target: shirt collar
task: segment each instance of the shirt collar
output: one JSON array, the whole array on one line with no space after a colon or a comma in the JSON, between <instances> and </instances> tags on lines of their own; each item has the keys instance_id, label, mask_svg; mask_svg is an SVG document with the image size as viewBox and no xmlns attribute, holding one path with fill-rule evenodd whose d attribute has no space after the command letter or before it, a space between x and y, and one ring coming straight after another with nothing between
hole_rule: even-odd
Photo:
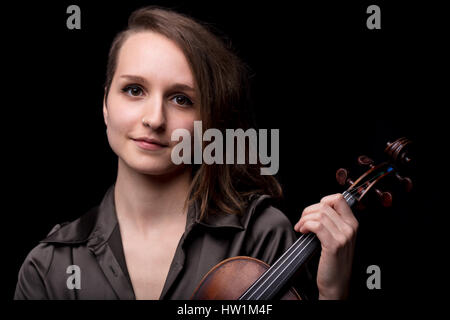
<instances>
[{"instance_id":1,"label":"shirt collar","mask_svg":"<svg viewBox=\"0 0 450 320\"><path fill-rule=\"evenodd\" d=\"M49 233L45 239L39 242L50 243L54 243L77 244L86 242L91 245L98 246L102 244L108 240L117 223L117 219L115 207L114 194L114 188L115 184L114 184L108 188L100 204L92 208L82 216L74 221L69 223L65 223L58 225Z\"/></svg>"},{"instance_id":2,"label":"shirt collar","mask_svg":"<svg viewBox=\"0 0 450 320\"><path fill-rule=\"evenodd\" d=\"M72 222L55 226L47 236L41 243L54 243L77 244L86 242L91 246L97 247L108 241L112 233L118 222L116 213L114 192L115 182L106 192L99 206L94 207L81 217ZM264 200L271 197L267 195L262 195L258 196L254 195L248 208L247 207L247 215L228 214L211 214L200 220L200 210L198 202L194 202L188 209L188 224L198 224L212 228L232 228L244 230L246 224L244 220L248 214L252 214L256 207Z\"/></svg>"}]
</instances>

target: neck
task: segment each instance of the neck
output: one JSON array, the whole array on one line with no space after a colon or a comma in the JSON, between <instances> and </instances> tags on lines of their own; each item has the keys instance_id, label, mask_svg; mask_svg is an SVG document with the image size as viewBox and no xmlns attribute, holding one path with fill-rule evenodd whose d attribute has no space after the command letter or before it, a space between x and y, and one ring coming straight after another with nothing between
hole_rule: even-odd
<instances>
[{"instance_id":1,"label":"neck","mask_svg":"<svg viewBox=\"0 0 450 320\"><path fill-rule=\"evenodd\" d=\"M119 158L118 171L117 179L115 185L115 201L117 216L120 224L134 229L135 231L145 233L146 231L164 224L170 224L175 220L184 219L187 208L183 208L187 198L191 179L191 173L189 168L163 175L152 175L140 173L130 167Z\"/></svg>"}]
</instances>

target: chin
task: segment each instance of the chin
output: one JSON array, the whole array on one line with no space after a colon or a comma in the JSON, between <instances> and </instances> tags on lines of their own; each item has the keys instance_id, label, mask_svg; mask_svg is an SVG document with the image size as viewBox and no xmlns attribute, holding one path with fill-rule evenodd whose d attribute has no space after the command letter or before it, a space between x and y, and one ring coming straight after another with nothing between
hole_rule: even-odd
<instances>
[{"instance_id":1,"label":"chin","mask_svg":"<svg viewBox=\"0 0 450 320\"><path fill-rule=\"evenodd\" d=\"M176 173L182 171L184 167L183 165L176 165L172 163L169 158L169 161L148 161L132 162L128 162L128 166L133 170L142 174L152 175L159 176Z\"/></svg>"},{"instance_id":2,"label":"chin","mask_svg":"<svg viewBox=\"0 0 450 320\"><path fill-rule=\"evenodd\" d=\"M177 172L176 168L156 168L152 167L154 168L143 168L139 170L140 169L135 170L142 174L150 175L155 176L162 176L172 174Z\"/></svg>"}]
</instances>

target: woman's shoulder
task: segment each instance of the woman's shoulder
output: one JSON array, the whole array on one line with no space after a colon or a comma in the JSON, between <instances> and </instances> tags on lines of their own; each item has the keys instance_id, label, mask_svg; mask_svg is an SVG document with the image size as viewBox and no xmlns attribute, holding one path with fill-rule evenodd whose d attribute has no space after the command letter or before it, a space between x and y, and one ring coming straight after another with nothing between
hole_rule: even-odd
<instances>
[{"instance_id":1,"label":"woman's shoulder","mask_svg":"<svg viewBox=\"0 0 450 320\"><path fill-rule=\"evenodd\" d=\"M40 241L40 243L51 243L70 244L83 242L87 240L90 236L96 224L97 218L99 211L99 206L93 207L78 218L72 221L60 223L55 225L50 231L45 238Z\"/></svg>"},{"instance_id":2,"label":"woman's shoulder","mask_svg":"<svg viewBox=\"0 0 450 320\"><path fill-rule=\"evenodd\" d=\"M292 225L288 217L281 210L277 208L271 197L267 195L258 195L253 198L244 217L244 223L246 231L244 246L246 255L256 258L270 264L294 243L296 239L296 235Z\"/></svg>"},{"instance_id":3,"label":"woman's shoulder","mask_svg":"<svg viewBox=\"0 0 450 320\"><path fill-rule=\"evenodd\" d=\"M197 222L203 225L216 228L219 227L236 229L242 231L249 232L258 231L267 232L271 230L283 230L291 228L291 223L285 214L274 206L273 198L269 195L265 194L253 194L248 200L245 209L241 214L219 213L210 214L201 219L198 219Z\"/></svg>"},{"instance_id":4,"label":"woman's shoulder","mask_svg":"<svg viewBox=\"0 0 450 320\"><path fill-rule=\"evenodd\" d=\"M291 230L292 229L292 225L289 219L284 212L277 208L273 200L269 195L264 194L262 195L254 195L251 200L243 219L246 227L250 227L267 232Z\"/></svg>"},{"instance_id":5,"label":"woman's shoulder","mask_svg":"<svg viewBox=\"0 0 450 320\"><path fill-rule=\"evenodd\" d=\"M37 269L40 273L45 274L51 263L53 256L53 252L56 247L60 248L66 246L70 246L76 244L81 244L89 239L94 225L97 212L97 207L93 207L81 216L75 220L59 223L53 226L46 236L35 245L27 255L22 266L22 269L32 267Z\"/></svg>"},{"instance_id":6,"label":"woman's shoulder","mask_svg":"<svg viewBox=\"0 0 450 320\"><path fill-rule=\"evenodd\" d=\"M45 238L32 248L26 256L19 270L16 289L14 299L48 299L48 294L46 288L48 284L48 275L53 268L61 264L70 265L71 253L71 247L75 245L82 245L90 238L91 228L94 224L97 210L95 206L77 219L71 222L65 222L57 224L48 232Z\"/></svg>"}]
</instances>

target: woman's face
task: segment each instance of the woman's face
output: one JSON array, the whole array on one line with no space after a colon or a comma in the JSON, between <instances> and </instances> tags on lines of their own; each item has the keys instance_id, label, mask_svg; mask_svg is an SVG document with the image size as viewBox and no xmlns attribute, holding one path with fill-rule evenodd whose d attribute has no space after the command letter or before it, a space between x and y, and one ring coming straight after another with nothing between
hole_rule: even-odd
<instances>
[{"instance_id":1,"label":"woman's face","mask_svg":"<svg viewBox=\"0 0 450 320\"><path fill-rule=\"evenodd\" d=\"M174 164L171 159L171 150L179 141L171 141L172 131L179 128L187 129L193 138L194 120L200 120L200 110L194 77L184 53L177 47L175 43L162 35L154 32L145 31L130 35L123 44L118 54L117 65L108 96L104 99L103 111L107 132L108 141L112 149L124 163L135 170L145 174L159 175L171 172L180 167ZM157 140L165 146L150 150L135 140L144 137ZM144 125L143 118L150 126Z\"/></svg>"}]
</instances>

